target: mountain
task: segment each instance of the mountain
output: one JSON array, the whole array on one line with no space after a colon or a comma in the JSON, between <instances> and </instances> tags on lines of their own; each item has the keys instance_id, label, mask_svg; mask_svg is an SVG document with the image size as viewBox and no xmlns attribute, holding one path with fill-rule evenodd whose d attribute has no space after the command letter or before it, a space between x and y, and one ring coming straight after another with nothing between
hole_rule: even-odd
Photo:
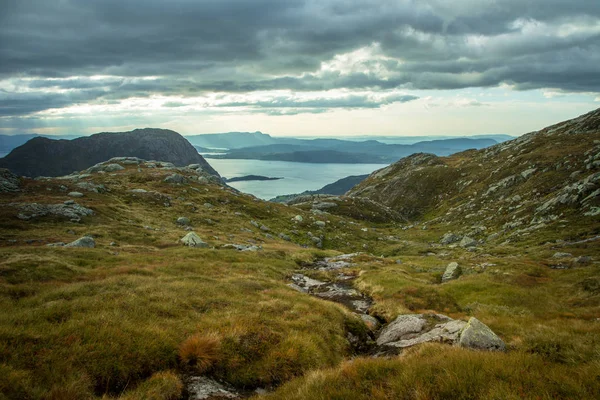
<instances>
[{"instance_id":1,"label":"mountain","mask_svg":"<svg viewBox=\"0 0 600 400\"><path fill-rule=\"evenodd\" d=\"M281 143L280 138L274 138L267 134L260 132L229 132L227 133L192 135L186 136L186 138L192 145L207 148L219 148L232 149ZM284 142L289 139L283 139Z\"/></svg>"},{"instance_id":2,"label":"mountain","mask_svg":"<svg viewBox=\"0 0 600 400\"><path fill-rule=\"evenodd\" d=\"M473 148L478 149L490 146L497 143L494 139L486 139L455 138L420 142L411 145L387 144L372 140L358 142L335 139L322 139L306 140L299 144L284 144L280 143L261 146L246 147L233 150L223 154L214 154L206 155L207 158L230 159L248 159L271 160L324 163L332 162L343 163L390 163L414 153L423 152L432 152L438 155L448 155L463 150Z\"/></svg>"},{"instance_id":3,"label":"mountain","mask_svg":"<svg viewBox=\"0 0 600 400\"><path fill-rule=\"evenodd\" d=\"M39 137L45 137L55 139L66 139L70 140L81 136L71 135L62 135L56 136L33 134L20 134L18 135L0 135L0 154L8 153L15 148L24 144L28 141L34 138Z\"/></svg>"},{"instance_id":4,"label":"mountain","mask_svg":"<svg viewBox=\"0 0 600 400\"><path fill-rule=\"evenodd\" d=\"M41 137L34 138L17 148L0 160L0 167L8 169L19 175L28 176L57 176L66 175L74 171L82 170L100 162L116 157L128 156L151 160L159 160L173 163L177 166L193 164L199 164L208 172L214 175L219 175L204 159L186 139L176 132L170 130L146 128L128 132L114 133L100 133L71 140L57 140Z\"/></svg>"},{"instance_id":5,"label":"mountain","mask_svg":"<svg viewBox=\"0 0 600 400\"><path fill-rule=\"evenodd\" d=\"M479 229L476 237L492 237L496 240L515 240L550 230L558 230L567 223L570 227L569 232L576 237L600 233L598 224L600 213L600 109L584 115L482 150L472 150L441 158L431 154L414 154L372 174L347 194L352 197L363 197L385 204L408 219L451 226L453 230L472 231Z\"/></svg>"}]
</instances>

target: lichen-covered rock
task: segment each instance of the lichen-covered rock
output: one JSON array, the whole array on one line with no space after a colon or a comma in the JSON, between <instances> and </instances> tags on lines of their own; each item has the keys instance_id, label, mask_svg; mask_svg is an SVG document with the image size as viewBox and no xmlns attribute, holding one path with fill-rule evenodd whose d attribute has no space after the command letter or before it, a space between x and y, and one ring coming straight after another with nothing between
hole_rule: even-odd
<instances>
[{"instance_id":1,"label":"lichen-covered rock","mask_svg":"<svg viewBox=\"0 0 600 400\"><path fill-rule=\"evenodd\" d=\"M398 341L410 335L415 335L423 331L428 322L424 319L422 314L408 314L398 316L395 320L386 326L381 332L377 340L377 344L381 346L382 345Z\"/></svg>"},{"instance_id":2,"label":"lichen-covered rock","mask_svg":"<svg viewBox=\"0 0 600 400\"><path fill-rule=\"evenodd\" d=\"M18 208L20 212L17 216L19 219L26 220L47 216L52 216L68 218L73 221L79 221L81 217L94 215L94 211L90 209L74 203L64 204L49 204L27 203L16 203L10 205Z\"/></svg>"},{"instance_id":3,"label":"lichen-covered rock","mask_svg":"<svg viewBox=\"0 0 600 400\"><path fill-rule=\"evenodd\" d=\"M471 317L466 325L460 333L459 345L462 347L466 347L475 349L484 350L504 351L506 347L505 343L486 325L474 317Z\"/></svg>"},{"instance_id":4,"label":"lichen-covered rock","mask_svg":"<svg viewBox=\"0 0 600 400\"><path fill-rule=\"evenodd\" d=\"M95 241L92 237L88 236L84 236L84 237L78 239L70 243L65 245L64 247L77 247L90 248L94 248L95 246Z\"/></svg>"},{"instance_id":5,"label":"lichen-covered rock","mask_svg":"<svg viewBox=\"0 0 600 400\"><path fill-rule=\"evenodd\" d=\"M444 245L448 245L453 243L458 242L461 240L461 236L459 236L453 233L449 232L445 234L440 241L440 243Z\"/></svg>"},{"instance_id":6,"label":"lichen-covered rock","mask_svg":"<svg viewBox=\"0 0 600 400\"><path fill-rule=\"evenodd\" d=\"M0 168L0 193L5 193L18 192L20 189L20 181L19 177L8 170L9 169Z\"/></svg>"},{"instance_id":7,"label":"lichen-covered rock","mask_svg":"<svg viewBox=\"0 0 600 400\"><path fill-rule=\"evenodd\" d=\"M473 247L477 246L478 242L474 239L467 236L466 236L459 242L460 247L466 248Z\"/></svg>"},{"instance_id":8,"label":"lichen-covered rock","mask_svg":"<svg viewBox=\"0 0 600 400\"><path fill-rule=\"evenodd\" d=\"M461 275L462 271L462 270L458 263L454 262L450 262L452 263L449 263L442 277L442 282L446 282L457 278Z\"/></svg>"},{"instance_id":9,"label":"lichen-covered rock","mask_svg":"<svg viewBox=\"0 0 600 400\"><path fill-rule=\"evenodd\" d=\"M187 246L191 247L200 248L207 248L210 246L205 242L194 232L189 232L188 234L183 237L180 241L182 243Z\"/></svg>"}]
</instances>

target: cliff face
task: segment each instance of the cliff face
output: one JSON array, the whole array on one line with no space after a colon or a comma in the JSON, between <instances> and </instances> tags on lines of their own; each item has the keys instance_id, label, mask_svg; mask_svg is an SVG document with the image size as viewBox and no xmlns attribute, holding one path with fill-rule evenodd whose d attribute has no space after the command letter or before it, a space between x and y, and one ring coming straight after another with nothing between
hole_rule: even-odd
<instances>
[{"instance_id":1,"label":"cliff face","mask_svg":"<svg viewBox=\"0 0 600 400\"><path fill-rule=\"evenodd\" d=\"M14 150L0 161L0 167L7 168L19 175L34 177L39 176L59 176L85 169L93 165L114 157L137 157L143 159L170 162L178 166L183 166L191 164L200 164L202 168L211 174L218 176L217 172L213 169L186 139L176 132L170 130L146 128L128 132L116 133L101 133L72 140L56 140L38 137L31 140Z\"/></svg>"}]
</instances>

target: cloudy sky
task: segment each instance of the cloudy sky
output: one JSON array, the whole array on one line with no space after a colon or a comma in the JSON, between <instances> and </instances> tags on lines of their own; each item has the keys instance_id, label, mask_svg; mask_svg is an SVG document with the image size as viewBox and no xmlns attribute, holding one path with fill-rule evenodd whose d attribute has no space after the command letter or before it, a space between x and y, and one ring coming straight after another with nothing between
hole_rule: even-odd
<instances>
[{"instance_id":1,"label":"cloudy sky","mask_svg":"<svg viewBox=\"0 0 600 400\"><path fill-rule=\"evenodd\" d=\"M0 133L84 134L151 126L174 129L184 134L259 130L276 135L349 135L368 134L401 135L497 133L522 134L600 107L600 0L163 0L0 0Z\"/></svg>"}]
</instances>

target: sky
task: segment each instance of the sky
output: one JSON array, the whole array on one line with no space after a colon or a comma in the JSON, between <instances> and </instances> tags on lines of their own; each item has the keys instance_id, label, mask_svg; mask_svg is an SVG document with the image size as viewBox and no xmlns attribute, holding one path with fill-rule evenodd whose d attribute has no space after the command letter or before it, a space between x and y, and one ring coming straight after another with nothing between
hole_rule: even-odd
<instances>
[{"instance_id":1,"label":"sky","mask_svg":"<svg viewBox=\"0 0 600 400\"><path fill-rule=\"evenodd\" d=\"M600 107L600 0L162 0L0 0L0 134L90 134L103 131L123 131L144 127L168 128L186 134L238 131L261 131L277 136L425 135L522 134L571 118Z\"/></svg>"}]
</instances>

